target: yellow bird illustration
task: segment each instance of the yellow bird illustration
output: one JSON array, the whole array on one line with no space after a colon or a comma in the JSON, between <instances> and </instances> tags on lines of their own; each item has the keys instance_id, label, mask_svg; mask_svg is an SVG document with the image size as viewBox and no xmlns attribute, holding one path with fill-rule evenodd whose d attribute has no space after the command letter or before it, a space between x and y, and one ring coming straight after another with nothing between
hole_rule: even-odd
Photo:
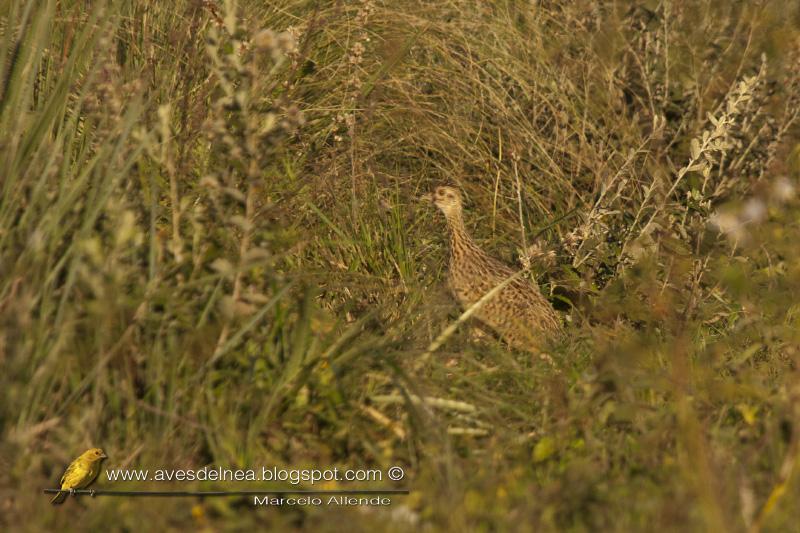
<instances>
[{"instance_id":1,"label":"yellow bird illustration","mask_svg":"<svg viewBox=\"0 0 800 533\"><path fill-rule=\"evenodd\" d=\"M50 502L53 504L61 504L72 490L85 488L92 483L99 473L101 461L108 456L99 448L91 448L83 453L68 466L60 481L61 489Z\"/></svg>"}]
</instances>

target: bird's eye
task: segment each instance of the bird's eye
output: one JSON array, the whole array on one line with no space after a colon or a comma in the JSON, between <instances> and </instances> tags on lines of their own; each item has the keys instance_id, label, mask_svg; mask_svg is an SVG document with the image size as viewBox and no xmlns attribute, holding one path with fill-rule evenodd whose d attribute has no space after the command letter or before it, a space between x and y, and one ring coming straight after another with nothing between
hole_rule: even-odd
<instances>
[{"instance_id":1,"label":"bird's eye","mask_svg":"<svg viewBox=\"0 0 800 533\"><path fill-rule=\"evenodd\" d=\"M451 193L448 193L447 196L449 199L453 199L454 197L455 196Z\"/></svg>"}]
</instances>

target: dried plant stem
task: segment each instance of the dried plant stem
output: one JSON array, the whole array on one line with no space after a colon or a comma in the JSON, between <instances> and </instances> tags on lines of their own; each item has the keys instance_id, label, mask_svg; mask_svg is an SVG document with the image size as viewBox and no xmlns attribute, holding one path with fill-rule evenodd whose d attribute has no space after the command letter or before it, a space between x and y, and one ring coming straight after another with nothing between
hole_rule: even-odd
<instances>
[{"instance_id":1,"label":"dried plant stem","mask_svg":"<svg viewBox=\"0 0 800 533\"><path fill-rule=\"evenodd\" d=\"M785 456L778 475L778 480L770 492L768 497L749 530L752 533L756 533L761 531L763 525L768 516L773 512L779 502L785 495L794 472L798 454L798 445L797 438L795 438Z\"/></svg>"},{"instance_id":2,"label":"dried plant stem","mask_svg":"<svg viewBox=\"0 0 800 533\"><path fill-rule=\"evenodd\" d=\"M516 154L513 154L512 161L516 183L516 188L518 204L518 214L522 244L522 248L528 263L525 265L528 269L530 266L530 261L527 254L529 253L525 229L523 213L522 192L522 186L520 178L517 160Z\"/></svg>"},{"instance_id":3,"label":"dried plant stem","mask_svg":"<svg viewBox=\"0 0 800 533\"><path fill-rule=\"evenodd\" d=\"M709 136L700 147L700 152L691 157L687 165L680 169L674 181L665 196L665 201L655 207L649 219L642 229L640 233L647 233L651 224L665 206L667 199L671 197L687 173L697 165L701 160L702 156L708 148L711 141ZM643 202L638 211L631 228L634 228L638 222L640 216L646 206L647 202ZM646 199L653 198L650 194Z\"/></svg>"},{"instance_id":4,"label":"dried plant stem","mask_svg":"<svg viewBox=\"0 0 800 533\"><path fill-rule=\"evenodd\" d=\"M574 254L573 261L573 267L578 269L591 255L592 251L582 256L580 253L582 251L591 233L592 225L601 216L599 213L606 195L627 170L628 167L634 162L636 155L640 153L651 140L649 136L645 141L641 143L635 151L631 151L628 157L616 173L601 190L600 195L593 205L585 222L582 227L580 244ZM630 227L635 227L635 224Z\"/></svg>"},{"instance_id":5,"label":"dried plant stem","mask_svg":"<svg viewBox=\"0 0 800 533\"><path fill-rule=\"evenodd\" d=\"M412 403L420 405L425 405L466 414L476 414L479 410L473 405L466 402L434 397L422 397L412 394L407 394ZM398 394L390 394L388 395L378 395L371 397L371 401L380 404L401 404L405 402L405 397Z\"/></svg>"},{"instance_id":6,"label":"dried plant stem","mask_svg":"<svg viewBox=\"0 0 800 533\"><path fill-rule=\"evenodd\" d=\"M239 249L239 268L236 269L231 297L234 316L236 312L236 306L240 299L241 295L244 271L242 267L245 258L250 246L252 222L254 210L255 187L253 180L249 180L248 188L245 203L245 223L242 229L242 236ZM231 319L228 319L224 325L221 331L216 344L212 360L218 359L222 349L225 345L229 335Z\"/></svg>"},{"instance_id":7,"label":"dried plant stem","mask_svg":"<svg viewBox=\"0 0 800 533\"><path fill-rule=\"evenodd\" d=\"M158 114L160 122L160 127L161 141L160 146L161 150L160 155L161 163L166 170L169 178L171 210L172 241L169 245L169 249L173 254L177 263L181 263L183 257L182 250L183 246L180 231L181 205L177 178L176 167L171 148L172 144L172 133L170 125L171 115L171 111L169 105L164 105L158 108Z\"/></svg>"}]
</instances>

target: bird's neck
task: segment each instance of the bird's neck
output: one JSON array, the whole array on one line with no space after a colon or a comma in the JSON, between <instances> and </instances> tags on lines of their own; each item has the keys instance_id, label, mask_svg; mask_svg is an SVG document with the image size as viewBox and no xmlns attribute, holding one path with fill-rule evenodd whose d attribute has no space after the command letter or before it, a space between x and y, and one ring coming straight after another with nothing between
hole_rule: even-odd
<instances>
[{"instance_id":1,"label":"bird's neck","mask_svg":"<svg viewBox=\"0 0 800 533\"><path fill-rule=\"evenodd\" d=\"M468 232L464 224L461 212L457 211L449 214L446 218L450 236L451 252L453 260L457 260L461 257L481 252L479 248L474 242Z\"/></svg>"}]
</instances>

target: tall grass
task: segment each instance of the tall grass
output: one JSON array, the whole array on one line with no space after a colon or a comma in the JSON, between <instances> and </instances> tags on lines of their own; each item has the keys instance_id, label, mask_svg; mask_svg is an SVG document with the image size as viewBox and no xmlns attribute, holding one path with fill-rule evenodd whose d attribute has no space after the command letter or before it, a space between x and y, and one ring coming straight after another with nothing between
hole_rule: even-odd
<instances>
[{"instance_id":1,"label":"tall grass","mask_svg":"<svg viewBox=\"0 0 800 533\"><path fill-rule=\"evenodd\" d=\"M426 1L276 2L0 0L0 343L2 524L15 529L99 527L134 528L145 518L156 528L337 528L333 515L362 529L598 530L784 530L797 521L798 387L798 178L800 174L800 10L791 2L521 2ZM405 467L410 494L383 511L336 508L253 509L241 498L191 501L98 498L51 509L39 489L54 486L68 460L90 445L105 448L109 468L256 467L261 465ZM477 339L469 322L452 331L460 313L442 285L447 247L442 220L418 197L442 181L459 186L468 198L468 221L483 246L509 263L528 266L567 321L567 338L552 342L542 360L511 351L489 335ZM165 488L128 482L124 488Z\"/></svg>"}]
</instances>

